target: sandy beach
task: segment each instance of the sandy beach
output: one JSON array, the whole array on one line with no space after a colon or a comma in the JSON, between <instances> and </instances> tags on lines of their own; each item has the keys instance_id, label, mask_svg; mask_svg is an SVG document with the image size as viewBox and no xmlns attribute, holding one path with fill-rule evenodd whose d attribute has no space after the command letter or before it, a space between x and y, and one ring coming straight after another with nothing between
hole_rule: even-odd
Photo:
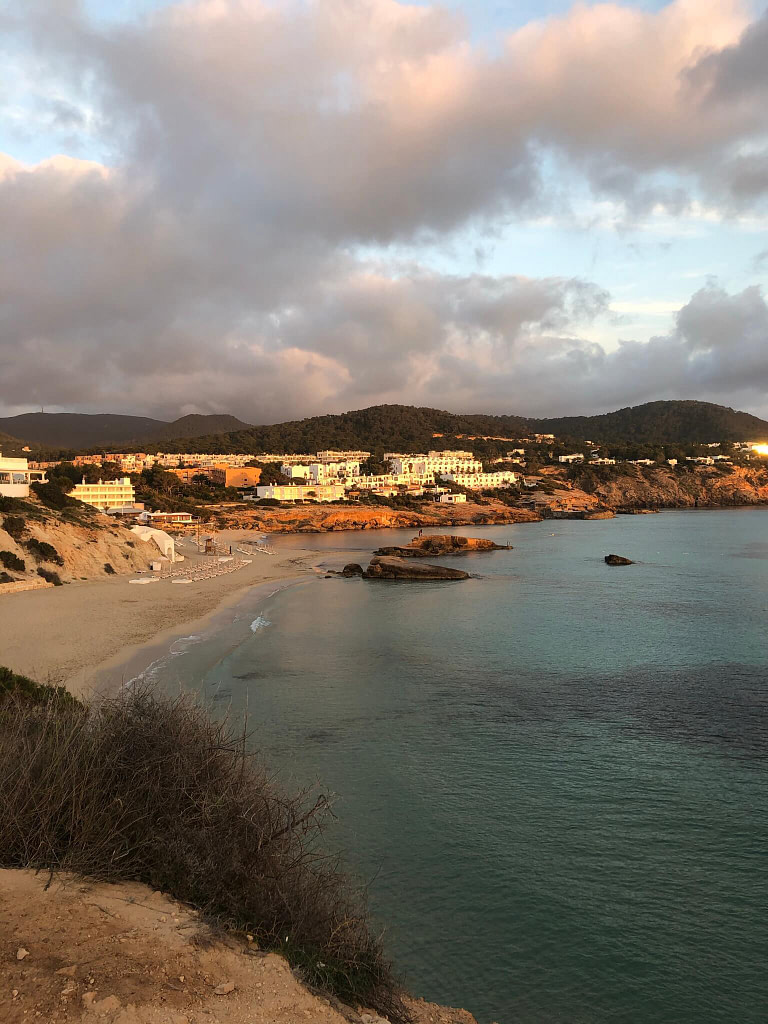
<instances>
[{"instance_id":1,"label":"sandy beach","mask_svg":"<svg viewBox=\"0 0 768 1024\"><path fill-rule=\"evenodd\" d=\"M218 534L222 551L231 544L237 557L252 560L234 571L182 585L165 578L146 585L131 585L127 575L91 582L76 582L60 587L2 596L0 607L0 663L41 682L67 686L75 695L86 696L104 687L105 681L122 677L121 666L137 667L152 659L152 651L172 638L179 630L202 622L258 585L284 582L318 574L318 564L335 564L334 551L311 551L301 547L298 537L296 548L282 548L275 554L237 552L238 545L254 538L250 532L232 531ZM203 560L192 554L192 543L180 546L186 561L175 568L192 568Z\"/></svg>"}]
</instances>

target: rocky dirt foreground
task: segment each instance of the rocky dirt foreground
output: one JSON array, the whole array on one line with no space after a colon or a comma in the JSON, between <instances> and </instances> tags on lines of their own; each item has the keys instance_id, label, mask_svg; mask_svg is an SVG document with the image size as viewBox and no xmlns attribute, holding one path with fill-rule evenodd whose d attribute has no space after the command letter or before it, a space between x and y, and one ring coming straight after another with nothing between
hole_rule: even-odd
<instances>
[{"instance_id":1,"label":"rocky dirt foreground","mask_svg":"<svg viewBox=\"0 0 768 1024\"><path fill-rule=\"evenodd\" d=\"M384 1020L365 1008L352 1009L306 990L293 974L286 961L278 955L262 953L251 941L214 934L192 910L142 885L133 883L105 884L60 875L46 888L49 876L18 870L0 870L0 1020L5 1024L84 1022L88 1024L227 1024L382 1024ZM418 1001L409 1002L416 1024L477 1024L472 1014Z\"/></svg>"}]
</instances>

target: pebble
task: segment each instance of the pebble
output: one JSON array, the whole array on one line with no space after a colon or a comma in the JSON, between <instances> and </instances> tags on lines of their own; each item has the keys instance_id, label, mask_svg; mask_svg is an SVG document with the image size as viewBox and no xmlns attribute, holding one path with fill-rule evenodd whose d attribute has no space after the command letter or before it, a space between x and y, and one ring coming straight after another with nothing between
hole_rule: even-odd
<instances>
[{"instance_id":1,"label":"pebble","mask_svg":"<svg viewBox=\"0 0 768 1024\"><path fill-rule=\"evenodd\" d=\"M28 950L24 947L20 947L17 951L16 956L17 961L22 961L26 956L30 955Z\"/></svg>"},{"instance_id":2,"label":"pebble","mask_svg":"<svg viewBox=\"0 0 768 1024\"><path fill-rule=\"evenodd\" d=\"M74 977L76 973L76 965L72 965L58 969L55 973L56 975L70 977Z\"/></svg>"},{"instance_id":3,"label":"pebble","mask_svg":"<svg viewBox=\"0 0 768 1024\"><path fill-rule=\"evenodd\" d=\"M112 995L98 1002L92 1004L94 1010L100 1013L114 1012L119 1009L121 1005L120 1001L116 996Z\"/></svg>"},{"instance_id":4,"label":"pebble","mask_svg":"<svg viewBox=\"0 0 768 1024\"><path fill-rule=\"evenodd\" d=\"M214 993L218 995L226 995L230 993L235 990L235 982L229 981L220 984L214 988Z\"/></svg>"}]
</instances>

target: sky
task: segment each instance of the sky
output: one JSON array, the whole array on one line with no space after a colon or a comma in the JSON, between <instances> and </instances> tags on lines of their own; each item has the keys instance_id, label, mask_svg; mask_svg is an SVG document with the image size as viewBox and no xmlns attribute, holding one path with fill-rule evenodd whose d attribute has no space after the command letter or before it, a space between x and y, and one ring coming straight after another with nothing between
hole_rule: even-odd
<instances>
[{"instance_id":1,"label":"sky","mask_svg":"<svg viewBox=\"0 0 768 1024\"><path fill-rule=\"evenodd\" d=\"M573 4L562 0L452 0L443 4L348 0L0 0L0 416L40 409L144 414L169 419L191 412L229 412L255 424L397 401L458 411L536 415L589 414L663 398L698 398L768 416L768 14L764 5L744 0L687 0Z\"/></svg>"}]
</instances>

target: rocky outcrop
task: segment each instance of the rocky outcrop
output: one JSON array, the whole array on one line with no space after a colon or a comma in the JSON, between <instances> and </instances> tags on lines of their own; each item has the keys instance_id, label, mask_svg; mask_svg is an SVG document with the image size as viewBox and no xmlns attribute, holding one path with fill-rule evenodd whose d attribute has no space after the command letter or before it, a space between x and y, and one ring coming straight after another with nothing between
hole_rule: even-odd
<instances>
[{"instance_id":1,"label":"rocky outcrop","mask_svg":"<svg viewBox=\"0 0 768 1024\"><path fill-rule=\"evenodd\" d=\"M9 561L12 582L40 583L39 569L56 573L63 582L86 579L100 579L118 574L132 573L145 569L158 552L153 544L143 542L121 523L94 510L74 513L70 510L56 511L45 508L33 497L16 503L10 511L0 511L0 551L20 561Z\"/></svg>"},{"instance_id":2,"label":"rocky outcrop","mask_svg":"<svg viewBox=\"0 0 768 1024\"><path fill-rule=\"evenodd\" d=\"M671 508L708 508L764 504L768 503L768 467L755 462L754 466L725 468L711 467L671 467L667 466L643 467L626 466L605 468L605 473L598 472L602 467L584 470L573 483L582 490L573 492L574 501L578 493L583 493L586 500L622 512Z\"/></svg>"},{"instance_id":3,"label":"rocky outcrop","mask_svg":"<svg viewBox=\"0 0 768 1024\"><path fill-rule=\"evenodd\" d=\"M614 566L622 566L635 564L633 561L625 557L614 554L608 554L604 560L607 565Z\"/></svg>"},{"instance_id":4,"label":"rocky outcrop","mask_svg":"<svg viewBox=\"0 0 768 1024\"><path fill-rule=\"evenodd\" d=\"M356 563L349 563L341 570L341 575L345 577L362 576L363 574L363 570L362 566Z\"/></svg>"},{"instance_id":5,"label":"rocky outcrop","mask_svg":"<svg viewBox=\"0 0 768 1024\"><path fill-rule=\"evenodd\" d=\"M374 552L378 556L387 556L403 558L437 557L443 555L451 555L464 553L511 549L512 545L500 545L491 540L482 538L470 538L453 535L429 535L422 537L416 537L406 546L383 547Z\"/></svg>"},{"instance_id":6,"label":"rocky outcrop","mask_svg":"<svg viewBox=\"0 0 768 1024\"><path fill-rule=\"evenodd\" d=\"M494 499L484 499L484 504L467 503L458 505L448 505L435 502L424 502L409 509L357 504L331 505L326 504L280 507L238 505L231 508L222 505L214 511L219 528L236 529L253 529L268 533L312 533L357 530L401 529L408 528L438 529L459 525L496 525L540 521L541 517L533 510L510 507Z\"/></svg>"},{"instance_id":7,"label":"rocky outcrop","mask_svg":"<svg viewBox=\"0 0 768 1024\"><path fill-rule=\"evenodd\" d=\"M444 566L427 564L412 559L383 556L375 556L362 576L367 579L409 580L414 581L461 580L469 578L469 574L463 571Z\"/></svg>"}]
</instances>

